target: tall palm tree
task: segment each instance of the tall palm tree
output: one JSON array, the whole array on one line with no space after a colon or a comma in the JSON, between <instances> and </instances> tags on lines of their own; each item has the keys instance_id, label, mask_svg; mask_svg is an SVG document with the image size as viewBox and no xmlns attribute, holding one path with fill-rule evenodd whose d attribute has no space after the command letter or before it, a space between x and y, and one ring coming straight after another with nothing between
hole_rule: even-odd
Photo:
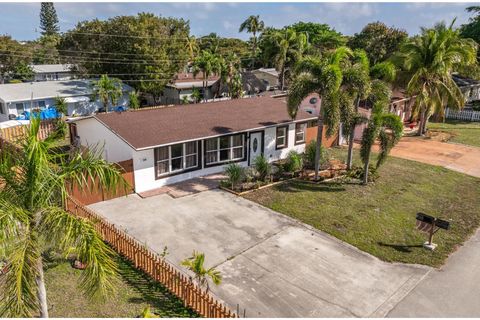
<instances>
[{"instance_id":1,"label":"tall palm tree","mask_svg":"<svg viewBox=\"0 0 480 320\"><path fill-rule=\"evenodd\" d=\"M378 168L386 159L392 147L398 142L402 135L403 131L403 124L399 116L393 114L388 112L391 93L389 86L383 81L376 80L372 84L372 88L371 93L368 98L369 102L373 104L372 113L368 121L367 126L363 132L360 153L364 166L363 183L367 185L368 181L371 149L374 143L378 138L379 142L380 152L377 159L376 167Z\"/></svg>"},{"instance_id":2,"label":"tall palm tree","mask_svg":"<svg viewBox=\"0 0 480 320\"><path fill-rule=\"evenodd\" d=\"M253 69L255 65L255 59L257 52L257 47L258 43L257 33L262 32L265 28L264 22L261 20L259 15L251 15L240 25L239 32L242 32L246 30L248 33L252 33L252 39L251 37L252 45L252 57L251 68Z\"/></svg>"},{"instance_id":3,"label":"tall palm tree","mask_svg":"<svg viewBox=\"0 0 480 320\"><path fill-rule=\"evenodd\" d=\"M280 73L280 81L281 89L283 92L285 85L285 73L288 67L293 65L300 60L307 46L307 39L305 34L301 33L297 33L292 29L288 28L284 30L275 32L273 35L273 42L276 48L275 49L274 59L276 68Z\"/></svg>"},{"instance_id":4,"label":"tall palm tree","mask_svg":"<svg viewBox=\"0 0 480 320\"><path fill-rule=\"evenodd\" d=\"M99 98L103 105L106 114L108 111L108 107L110 103L114 106L118 101L118 100L122 95L122 83L119 79L115 78L110 78L106 75L102 75L100 79L92 82L93 91L92 96L95 99Z\"/></svg>"},{"instance_id":5,"label":"tall palm tree","mask_svg":"<svg viewBox=\"0 0 480 320\"><path fill-rule=\"evenodd\" d=\"M208 82L208 78L213 74L218 74L221 69L221 61L220 57L206 50L202 50L200 54L195 58L193 65L193 73L196 77L198 73L202 72L203 82L203 90L204 100L207 101L206 93Z\"/></svg>"},{"instance_id":6,"label":"tall palm tree","mask_svg":"<svg viewBox=\"0 0 480 320\"><path fill-rule=\"evenodd\" d=\"M452 78L452 73L458 69L476 63L477 44L471 39L464 39L460 37L459 31L453 29L454 20L448 28L442 23L431 29L423 29L421 35L413 38L402 46L398 55L394 56L394 60L408 75L407 93L411 96L415 96L413 113L420 118L418 134L423 135L426 131L426 125L430 116L435 113L443 117L446 106L456 109L463 108L465 100L461 91Z\"/></svg>"},{"instance_id":7,"label":"tall palm tree","mask_svg":"<svg viewBox=\"0 0 480 320\"><path fill-rule=\"evenodd\" d=\"M69 189L68 185L75 183L84 188L91 189L90 184L86 181L98 181L107 191L112 191L119 185L125 183L118 169L101 159L93 152L80 151L69 154L57 153L51 148L53 141L50 137L43 141L39 140L38 135L40 120L32 117L29 133L19 149L5 149L1 151L0 172L0 256L5 257L9 264L3 289L3 299L0 303L0 316L15 317L30 317L35 316L48 317L47 298L43 273L44 263L41 255L49 248L54 248L64 255L74 253L86 266L80 281L80 287L90 296L99 293L105 294L113 289L113 279L116 273L116 266L112 258L112 251L102 240L95 230L94 226L86 220L74 216L63 209Z\"/></svg>"},{"instance_id":8,"label":"tall palm tree","mask_svg":"<svg viewBox=\"0 0 480 320\"><path fill-rule=\"evenodd\" d=\"M235 53L231 53L225 58L220 58L220 70L221 84L225 83L227 86L227 90L228 96L237 98L241 95L242 91L241 80L242 80L240 72L241 62L237 55ZM221 86L219 86L219 93L221 90ZM240 87L238 84L240 80Z\"/></svg>"},{"instance_id":9,"label":"tall palm tree","mask_svg":"<svg viewBox=\"0 0 480 320\"><path fill-rule=\"evenodd\" d=\"M342 97L340 104L341 110L341 118L343 125L343 132L349 136L347 162L347 168L352 169L353 147L355 127L363 121L364 121L363 116L358 112L360 100L364 99L369 95L371 83L369 73L370 65L365 51L357 48L353 53L351 57L343 67L343 79L341 87Z\"/></svg>"},{"instance_id":10,"label":"tall palm tree","mask_svg":"<svg viewBox=\"0 0 480 320\"><path fill-rule=\"evenodd\" d=\"M324 128L324 124L328 126L326 134L329 136L335 133L338 127L340 114L339 103L340 98L339 91L342 80L341 62L351 53L350 49L344 47L340 47L329 56L321 58L315 57L307 57L303 59L296 65L295 76L289 90L287 105L288 111L293 120L296 116L301 103L310 93L318 93L320 97L320 112L318 118L318 127L316 144L315 163L315 179L318 179L320 152Z\"/></svg>"},{"instance_id":11,"label":"tall palm tree","mask_svg":"<svg viewBox=\"0 0 480 320\"><path fill-rule=\"evenodd\" d=\"M208 279L211 279L214 284L217 285L221 284L222 278L220 272L213 267L207 269L204 265L205 259L205 254L193 251L192 256L182 261L181 265L186 267L190 271L194 273L194 278L200 286L206 286L207 291L209 290L209 286Z\"/></svg>"}]
</instances>

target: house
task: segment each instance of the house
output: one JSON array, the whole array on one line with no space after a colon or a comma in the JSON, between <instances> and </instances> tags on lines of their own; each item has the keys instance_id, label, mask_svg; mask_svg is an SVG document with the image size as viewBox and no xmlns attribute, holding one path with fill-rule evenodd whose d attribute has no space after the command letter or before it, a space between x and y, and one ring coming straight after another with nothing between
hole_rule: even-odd
<instances>
[{"instance_id":1,"label":"house","mask_svg":"<svg viewBox=\"0 0 480 320\"><path fill-rule=\"evenodd\" d=\"M30 65L30 66L34 72L34 76L33 81L51 81L66 80L70 80L74 78L74 74L72 71L75 65L67 64L44 64L40 65Z\"/></svg>"},{"instance_id":2,"label":"house","mask_svg":"<svg viewBox=\"0 0 480 320\"><path fill-rule=\"evenodd\" d=\"M467 104L477 100L480 100L480 80L477 80L458 75L459 74L453 74L452 77L454 81L461 90L464 95L466 99Z\"/></svg>"},{"instance_id":3,"label":"house","mask_svg":"<svg viewBox=\"0 0 480 320\"><path fill-rule=\"evenodd\" d=\"M190 72L183 72L176 75L172 82L166 85L164 90L160 99L161 104L165 105L182 103L185 98L192 100L191 96L193 92L193 88L199 90L202 101L204 99L208 100L213 99L218 92L220 84L220 77L216 75L210 75L207 79L205 89L204 88L205 81L203 79L203 73L201 72L196 75Z\"/></svg>"},{"instance_id":4,"label":"house","mask_svg":"<svg viewBox=\"0 0 480 320\"><path fill-rule=\"evenodd\" d=\"M279 86L279 75L278 71L274 68L262 68L254 70L251 72L267 86L267 90L274 90L278 88Z\"/></svg>"},{"instance_id":5,"label":"house","mask_svg":"<svg viewBox=\"0 0 480 320\"><path fill-rule=\"evenodd\" d=\"M43 109L53 106L55 97L64 97L68 106L67 111L67 115L88 115L98 110L102 105L99 100L91 101L92 91L91 80L69 80L67 81L46 81L25 83L5 84L0 84L0 121L4 121L15 118L21 115L26 111L30 112L34 109ZM128 93L134 89L124 83L123 88L124 95L119 100L118 105L126 106L128 102Z\"/></svg>"},{"instance_id":6,"label":"house","mask_svg":"<svg viewBox=\"0 0 480 320\"><path fill-rule=\"evenodd\" d=\"M195 105L183 105L118 113L98 114L89 117L69 119L71 133L77 143L85 147L103 146L103 158L110 162L121 163L132 162L135 192L139 193L159 188L166 185L201 176L222 172L228 163L237 163L244 167L251 165L256 157L263 154L270 162L285 158L291 150L304 151L306 142L316 136L316 127L310 123L317 118L300 110L296 119L292 120L288 114L285 100L269 97L256 97L204 103Z\"/></svg>"}]
</instances>

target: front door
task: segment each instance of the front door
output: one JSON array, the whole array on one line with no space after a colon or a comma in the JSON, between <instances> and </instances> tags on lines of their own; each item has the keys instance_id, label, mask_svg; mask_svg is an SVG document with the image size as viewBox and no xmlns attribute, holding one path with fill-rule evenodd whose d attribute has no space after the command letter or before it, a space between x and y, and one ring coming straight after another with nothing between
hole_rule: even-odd
<instances>
[{"instance_id":1,"label":"front door","mask_svg":"<svg viewBox=\"0 0 480 320\"><path fill-rule=\"evenodd\" d=\"M263 153L263 133L261 130L260 132L256 132L250 133L250 137L249 156L249 164L251 165L254 161L255 158Z\"/></svg>"}]
</instances>

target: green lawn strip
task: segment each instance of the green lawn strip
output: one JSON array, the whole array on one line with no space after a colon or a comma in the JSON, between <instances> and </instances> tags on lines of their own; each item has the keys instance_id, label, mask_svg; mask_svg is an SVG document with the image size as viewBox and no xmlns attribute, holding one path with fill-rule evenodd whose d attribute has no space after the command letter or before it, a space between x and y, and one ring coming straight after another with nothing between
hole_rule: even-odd
<instances>
[{"instance_id":1,"label":"green lawn strip","mask_svg":"<svg viewBox=\"0 0 480 320\"><path fill-rule=\"evenodd\" d=\"M155 282L142 272L135 269L129 262L117 257L120 273L119 282L115 291L110 294L103 300L99 298L88 299L78 288L79 280L82 271L73 269L68 261L62 261L50 265L45 272L50 317L57 317L76 318L103 317L107 318L114 317L138 317L145 307L150 306L152 312L162 317L199 317L196 313L183 306L183 302L168 292L166 288Z\"/></svg>"},{"instance_id":2,"label":"green lawn strip","mask_svg":"<svg viewBox=\"0 0 480 320\"><path fill-rule=\"evenodd\" d=\"M438 123L432 122L428 124L428 129L435 131L447 132L453 135L449 141L468 145L480 147L480 122L468 122L450 121L445 123Z\"/></svg>"},{"instance_id":3,"label":"green lawn strip","mask_svg":"<svg viewBox=\"0 0 480 320\"><path fill-rule=\"evenodd\" d=\"M393 157L389 158L379 171L380 176L374 183L367 185L328 183L316 185L296 180L245 195L249 199L282 213L300 220L330 234L386 261L424 264L437 267L443 264L448 255L467 239L480 224L480 179L465 175L439 167ZM439 245L435 252L430 252L421 247L427 236L415 229L415 216L416 212L423 212L451 221L450 231L439 231L434 237L434 242ZM346 149L335 148L330 150L330 155L341 160L345 159ZM354 161L359 165L358 150Z\"/></svg>"}]
</instances>

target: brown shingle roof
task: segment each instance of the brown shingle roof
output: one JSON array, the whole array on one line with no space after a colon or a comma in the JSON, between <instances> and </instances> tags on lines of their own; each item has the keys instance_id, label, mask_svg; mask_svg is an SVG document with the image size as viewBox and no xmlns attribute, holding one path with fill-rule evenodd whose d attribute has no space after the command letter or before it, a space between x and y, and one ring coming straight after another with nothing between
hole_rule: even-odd
<instances>
[{"instance_id":1,"label":"brown shingle roof","mask_svg":"<svg viewBox=\"0 0 480 320\"><path fill-rule=\"evenodd\" d=\"M275 125L292 121L287 112L285 100L268 97L258 97L197 104L168 107L157 109L118 113L98 114L95 117L136 149L141 149L188 140L198 139ZM297 114L297 120L315 119L315 117L301 110Z\"/></svg>"}]
</instances>

